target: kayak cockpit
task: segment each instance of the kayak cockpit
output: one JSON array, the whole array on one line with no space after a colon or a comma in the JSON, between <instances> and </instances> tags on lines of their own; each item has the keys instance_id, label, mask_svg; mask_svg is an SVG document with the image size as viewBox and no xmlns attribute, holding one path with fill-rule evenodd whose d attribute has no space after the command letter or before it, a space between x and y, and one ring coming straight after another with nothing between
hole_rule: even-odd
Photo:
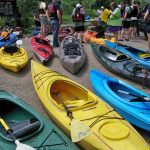
<instances>
[{"instance_id":1,"label":"kayak cockpit","mask_svg":"<svg viewBox=\"0 0 150 150\"><path fill-rule=\"evenodd\" d=\"M64 109L62 103L64 102L67 107L71 109L79 109L91 106L96 104L97 102L97 100L93 99L93 97L89 95L88 91L87 91L81 87L74 84L70 82L61 80L56 80L58 81L53 82L52 86L51 84L50 94L54 103L59 107L59 108Z\"/></svg>"},{"instance_id":2,"label":"kayak cockpit","mask_svg":"<svg viewBox=\"0 0 150 150\"><path fill-rule=\"evenodd\" d=\"M16 46L7 46L3 48L2 49L3 54L9 54L13 55L15 53L21 53L20 48L19 48Z\"/></svg>"},{"instance_id":3,"label":"kayak cockpit","mask_svg":"<svg viewBox=\"0 0 150 150\"><path fill-rule=\"evenodd\" d=\"M26 138L34 134L35 134L36 131L40 129L41 125L41 123L38 119L38 118L28 111L22 107L18 105L17 104L10 101L8 101L5 99L0 99L0 116L9 126L12 129L13 133L16 137L17 138ZM10 137L0 123L0 136L5 139L9 140L12 137Z\"/></svg>"},{"instance_id":4,"label":"kayak cockpit","mask_svg":"<svg viewBox=\"0 0 150 150\"><path fill-rule=\"evenodd\" d=\"M47 41L43 39L36 37L35 36L35 40L37 43L45 45L50 46L50 43Z\"/></svg>"},{"instance_id":5,"label":"kayak cockpit","mask_svg":"<svg viewBox=\"0 0 150 150\"><path fill-rule=\"evenodd\" d=\"M104 57L105 57L110 60L114 61L118 62L116 61L121 61L129 59L127 56L128 55L125 55L114 50L103 45L100 45L99 48L99 52L100 50Z\"/></svg>"},{"instance_id":6,"label":"kayak cockpit","mask_svg":"<svg viewBox=\"0 0 150 150\"><path fill-rule=\"evenodd\" d=\"M119 100L123 103L126 103L128 105L135 106L133 107L143 109L150 110L149 104L147 103L150 103L150 100L149 102L145 100L149 97L145 96L144 97L146 97L144 101L143 95L137 91L133 89L132 89L129 87L124 85L119 82L112 81L108 81L108 85L111 90L118 96L119 96Z\"/></svg>"}]
</instances>

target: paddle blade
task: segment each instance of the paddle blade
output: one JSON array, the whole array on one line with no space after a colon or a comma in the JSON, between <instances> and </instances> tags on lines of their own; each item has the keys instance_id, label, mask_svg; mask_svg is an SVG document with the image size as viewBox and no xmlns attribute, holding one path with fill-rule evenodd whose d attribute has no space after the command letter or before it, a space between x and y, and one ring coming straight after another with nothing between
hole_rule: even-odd
<instances>
[{"instance_id":1,"label":"paddle blade","mask_svg":"<svg viewBox=\"0 0 150 150\"><path fill-rule=\"evenodd\" d=\"M28 145L20 143L17 139L15 142L17 146L16 149L17 150L37 150L32 147Z\"/></svg>"},{"instance_id":2,"label":"paddle blade","mask_svg":"<svg viewBox=\"0 0 150 150\"><path fill-rule=\"evenodd\" d=\"M92 132L90 128L90 127L87 126L82 122L78 120L74 119L72 119L71 126L71 134L72 142L77 142L90 135L91 133L92 135Z\"/></svg>"}]
</instances>

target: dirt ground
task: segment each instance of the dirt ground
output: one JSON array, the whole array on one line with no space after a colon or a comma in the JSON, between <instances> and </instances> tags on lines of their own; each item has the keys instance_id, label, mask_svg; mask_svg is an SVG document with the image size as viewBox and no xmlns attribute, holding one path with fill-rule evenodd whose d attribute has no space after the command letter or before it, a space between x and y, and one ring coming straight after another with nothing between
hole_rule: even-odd
<instances>
[{"instance_id":1,"label":"dirt ground","mask_svg":"<svg viewBox=\"0 0 150 150\"><path fill-rule=\"evenodd\" d=\"M28 64L21 72L17 73L14 73L1 67L0 68L0 88L4 89L16 95L24 100L28 103L32 105L37 111L45 115L46 117L46 113L41 104L32 84L31 73L30 60ZM111 75L131 84L136 87L150 94L150 90L148 89L143 89L141 85L125 78L116 75L110 72L103 67L95 57L89 44L85 43L87 44L84 44L84 48L87 55L86 63L85 63L83 68L75 75L73 75L63 68L60 62L59 57L59 50L58 48L54 49L54 53L55 53L54 57L50 60L47 66L48 67L63 74L76 81L87 88L91 90L92 90L89 79L89 72L91 68L95 68L107 74ZM143 39L145 37L141 36L133 40L127 42L123 42L121 43L136 47L137 48L148 49L147 43L148 42ZM31 38L23 38L23 43L22 47L24 47L28 53L29 57L29 58L33 56L35 60L40 61L36 59L36 58L33 54L31 44ZM148 143L150 144L150 134L145 131L138 128L136 128ZM46 38L51 39L51 35Z\"/></svg>"}]
</instances>

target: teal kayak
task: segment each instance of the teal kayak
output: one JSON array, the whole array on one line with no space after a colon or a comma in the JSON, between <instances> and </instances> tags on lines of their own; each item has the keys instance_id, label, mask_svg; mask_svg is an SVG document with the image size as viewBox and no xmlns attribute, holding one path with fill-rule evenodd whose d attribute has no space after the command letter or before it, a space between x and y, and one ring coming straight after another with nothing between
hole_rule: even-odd
<instances>
[{"instance_id":1,"label":"teal kayak","mask_svg":"<svg viewBox=\"0 0 150 150\"><path fill-rule=\"evenodd\" d=\"M7 92L7 91L0 89L0 118L1 116L13 131L13 133L17 138L20 142L28 145L36 149L37 150L79 150L79 148L56 126L49 120L47 119L37 112L29 105L16 96ZM16 146L14 142L11 138L6 132L2 125L0 123L0 150L15 150Z\"/></svg>"}]
</instances>

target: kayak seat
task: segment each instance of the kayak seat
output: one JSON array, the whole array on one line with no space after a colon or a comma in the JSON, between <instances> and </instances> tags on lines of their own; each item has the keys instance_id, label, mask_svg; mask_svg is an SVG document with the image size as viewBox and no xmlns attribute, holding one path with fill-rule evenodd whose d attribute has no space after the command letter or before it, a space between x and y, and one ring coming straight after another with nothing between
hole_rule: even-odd
<instances>
[{"instance_id":1,"label":"kayak seat","mask_svg":"<svg viewBox=\"0 0 150 150\"><path fill-rule=\"evenodd\" d=\"M120 55L118 55L116 59L116 60L120 61L118 60L125 60L129 58L125 55L123 54Z\"/></svg>"},{"instance_id":2,"label":"kayak seat","mask_svg":"<svg viewBox=\"0 0 150 150\"><path fill-rule=\"evenodd\" d=\"M70 43L68 44L63 47L64 49L64 54L67 55L74 55L81 56L81 52L77 49L79 49L79 45L76 43Z\"/></svg>"},{"instance_id":3,"label":"kayak seat","mask_svg":"<svg viewBox=\"0 0 150 150\"><path fill-rule=\"evenodd\" d=\"M15 138L21 138L33 133L34 132L39 129L41 125L40 121L39 121L35 118L33 118L29 120L26 120L18 122L7 122L7 123L12 130L14 135L17 137ZM8 138L11 138L11 136L7 135L6 131L3 129L2 128L1 133Z\"/></svg>"},{"instance_id":4,"label":"kayak seat","mask_svg":"<svg viewBox=\"0 0 150 150\"><path fill-rule=\"evenodd\" d=\"M50 46L49 42L40 38L37 38L36 36L35 41L38 43L43 44L49 46Z\"/></svg>"},{"instance_id":5,"label":"kayak seat","mask_svg":"<svg viewBox=\"0 0 150 150\"><path fill-rule=\"evenodd\" d=\"M67 29L63 29L62 31L59 32L62 33L70 33L71 32L70 29L66 28Z\"/></svg>"},{"instance_id":6,"label":"kayak seat","mask_svg":"<svg viewBox=\"0 0 150 150\"><path fill-rule=\"evenodd\" d=\"M15 53L19 51L19 48L16 46L8 46L4 48L4 52L7 53L11 53L9 54L13 55L13 53Z\"/></svg>"}]
</instances>

